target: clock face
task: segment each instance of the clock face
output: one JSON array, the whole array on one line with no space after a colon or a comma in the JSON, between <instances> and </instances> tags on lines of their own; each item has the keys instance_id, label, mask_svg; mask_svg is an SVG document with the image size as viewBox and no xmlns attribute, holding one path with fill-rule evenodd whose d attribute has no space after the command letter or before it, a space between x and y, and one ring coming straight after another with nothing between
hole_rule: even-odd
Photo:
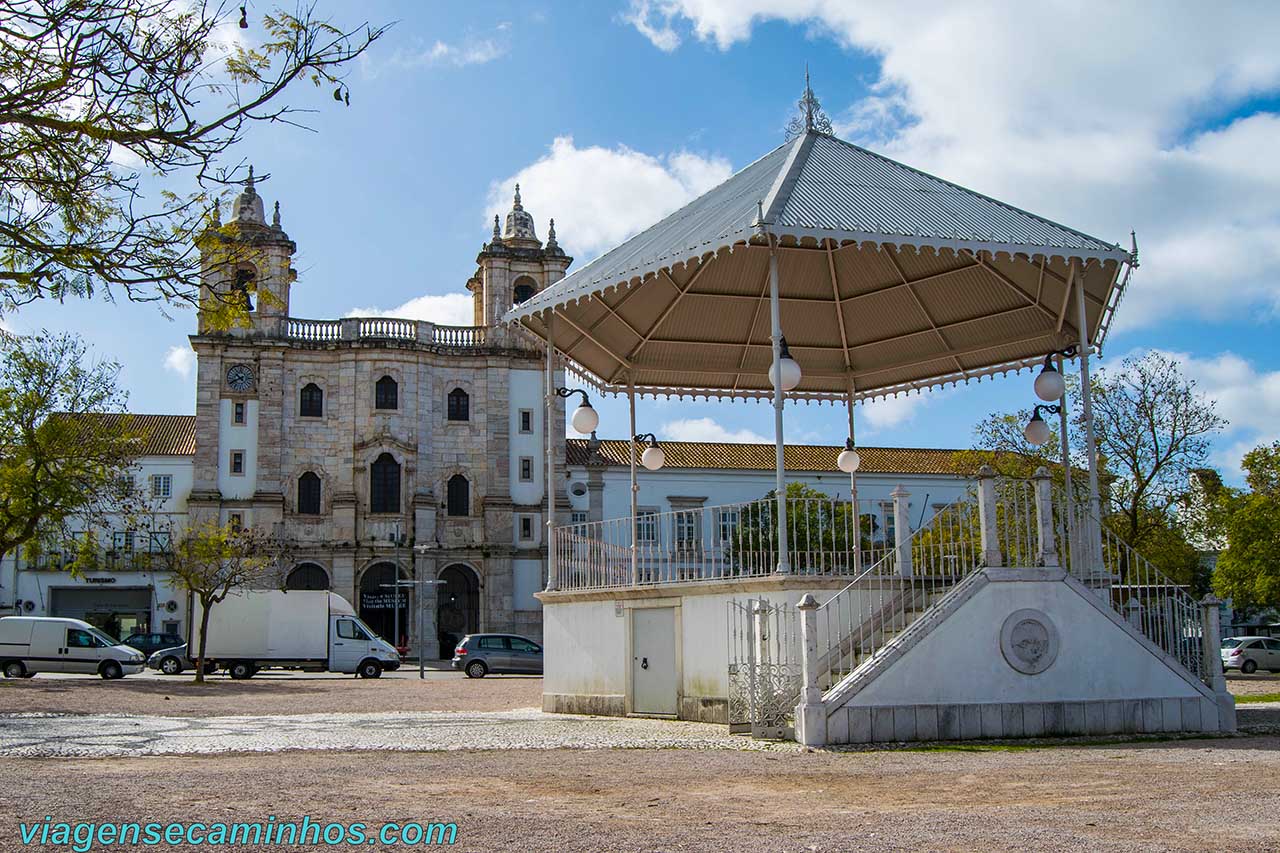
<instances>
[{"instance_id":1,"label":"clock face","mask_svg":"<svg viewBox=\"0 0 1280 853\"><path fill-rule=\"evenodd\" d=\"M230 389L237 392L247 392L254 387L255 378L252 370L249 366L242 364L236 364L227 369L226 380L227 384Z\"/></svg>"}]
</instances>

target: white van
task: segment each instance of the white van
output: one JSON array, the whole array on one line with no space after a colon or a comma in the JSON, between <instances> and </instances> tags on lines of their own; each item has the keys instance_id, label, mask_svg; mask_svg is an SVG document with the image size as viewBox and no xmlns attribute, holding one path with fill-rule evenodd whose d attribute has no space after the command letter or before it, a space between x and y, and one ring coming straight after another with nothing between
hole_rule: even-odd
<instances>
[{"instance_id":1,"label":"white van","mask_svg":"<svg viewBox=\"0 0 1280 853\"><path fill-rule=\"evenodd\" d=\"M145 659L142 653L130 646L122 645L85 621L69 618L9 616L0 618L0 669L7 678L30 677L39 672L79 673L98 674L104 679L113 679L140 672L144 667Z\"/></svg>"}]
</instances>

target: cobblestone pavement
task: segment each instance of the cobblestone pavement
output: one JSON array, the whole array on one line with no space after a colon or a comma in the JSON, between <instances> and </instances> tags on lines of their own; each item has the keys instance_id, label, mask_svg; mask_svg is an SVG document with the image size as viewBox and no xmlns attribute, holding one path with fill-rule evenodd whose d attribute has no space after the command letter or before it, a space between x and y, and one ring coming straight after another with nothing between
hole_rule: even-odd
<instances>
[{"instance_id":1,"label":"cobblestone pavement","mask_svg":"<svg viewBox=\"0 0 1280 853\"><path fill-rule=\"evenodd\" d=\"M589 717L545 714L535 709L484 713L420 713L330 714L193 718L181 717L104 715L20 714L0 716L0 757L107 757L299 750L394 750L405 751L600 748L648 749L797 750L797 744L761 742L728 734L724 725L648 719Z\"/></svg>"}]
</instances>

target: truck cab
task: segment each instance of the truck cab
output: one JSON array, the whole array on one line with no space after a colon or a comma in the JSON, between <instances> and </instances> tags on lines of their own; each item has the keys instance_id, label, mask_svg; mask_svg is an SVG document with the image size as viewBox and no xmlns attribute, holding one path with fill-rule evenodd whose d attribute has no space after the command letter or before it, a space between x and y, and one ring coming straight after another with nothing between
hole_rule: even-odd
<instances>
[{"instance_id":1,"label":"truck cab","mask_svg":"<svg viewBox=\"0 0 1280 853\"><path fill-rule=\"evenodd\" d=\"M331 617L330 638L329 671L354 673L366 678L377 678L383 670L397 669L400 661L398 652L354 615L336 614Z\"/></svg>"}]
</instances>

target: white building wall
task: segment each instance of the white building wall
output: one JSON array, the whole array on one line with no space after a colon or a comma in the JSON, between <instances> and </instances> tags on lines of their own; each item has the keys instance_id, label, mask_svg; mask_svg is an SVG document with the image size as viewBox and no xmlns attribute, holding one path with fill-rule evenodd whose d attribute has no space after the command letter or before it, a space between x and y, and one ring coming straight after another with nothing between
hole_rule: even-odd
<instances>
[{"instance_id":1,"label":"white building wall","mask_svg":"<svg viewBox=\"0 0 1280 853\"><path fill-rule=\"evenodd\" d=\"M509 448L510 496L515 504L538 505L544 501L544 490L546 459L544 422L545 416L543 400L543 372L513 369L508 371L509 392ZM520 458L532 458L532 481L520 481ZM532 433L520 433L520 410L532 411ZM540 519L535 528L541 526Z\"/></svg>"},{"instance_id":2,"label":"white building wall","mask_svg":"<svg viewBox=\"0 0 1280 853\"><path fill-rule=\"evenodd\" d=\"M257 490L258 432L259 401L251 399L246 401L245 424L233 424L233 400L222 398L219 402L219 442L218 487L224 499L245 500L252 498ZM238 450L244 452L244 473L240 474L231 474L231 453Z\"/></svg>"}]
</instances>

